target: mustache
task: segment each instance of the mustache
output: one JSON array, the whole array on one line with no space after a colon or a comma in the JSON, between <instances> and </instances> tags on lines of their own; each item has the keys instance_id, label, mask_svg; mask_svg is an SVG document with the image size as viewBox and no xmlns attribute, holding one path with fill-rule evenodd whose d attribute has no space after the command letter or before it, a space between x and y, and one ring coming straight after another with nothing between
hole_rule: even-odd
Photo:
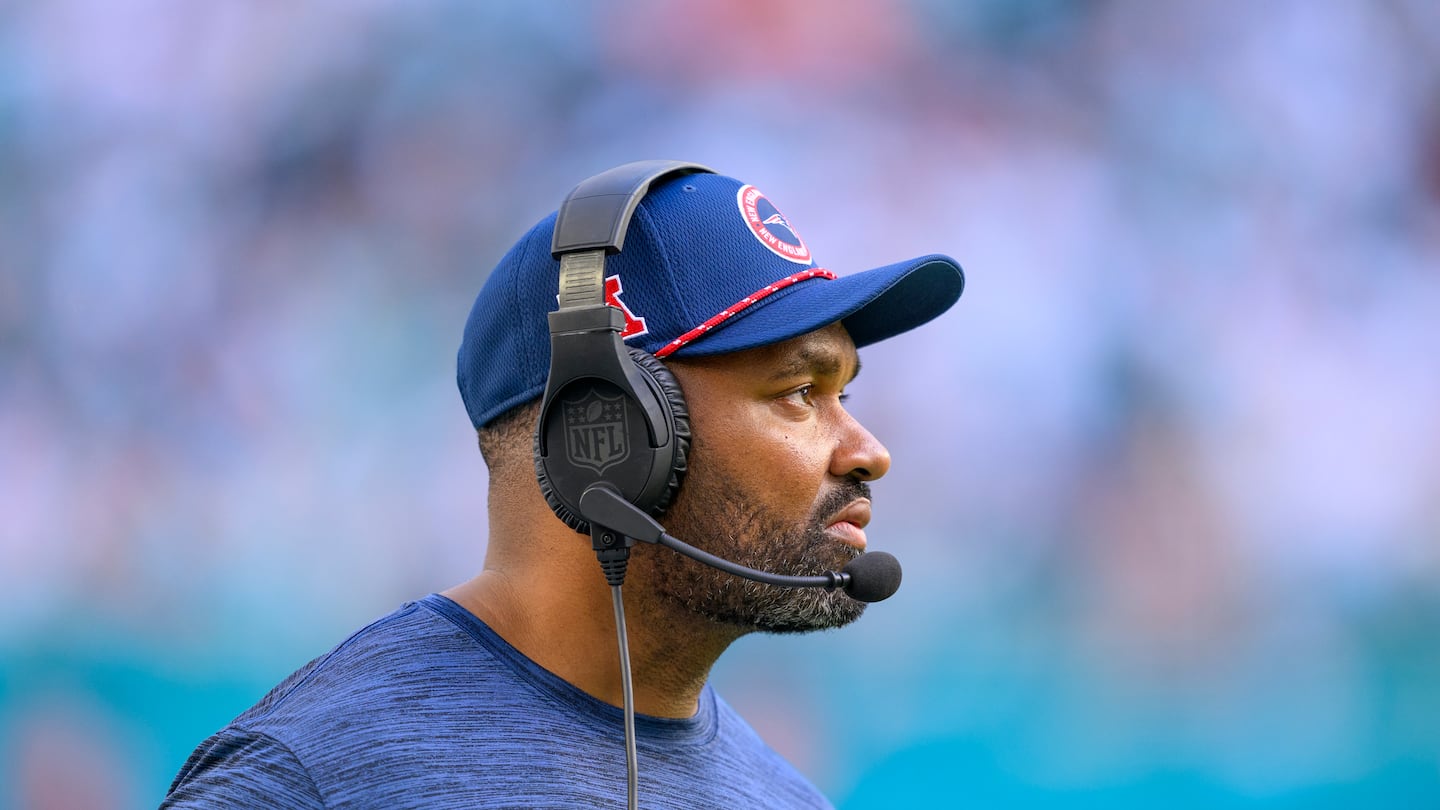
<instances>
[{"instance_id":1,"label":"mustache","mask_svg":"<svg viewBox=\"0 0 1440 810\"><path fill-rule=\"evenodd\" d=\"M835 490L822 498L815 508L811 517L814 524L821 525L830 517L852 502L861 498L872 500L871 489L867 482L851 478L845 478Z\"/></svg>"}]
</instances>

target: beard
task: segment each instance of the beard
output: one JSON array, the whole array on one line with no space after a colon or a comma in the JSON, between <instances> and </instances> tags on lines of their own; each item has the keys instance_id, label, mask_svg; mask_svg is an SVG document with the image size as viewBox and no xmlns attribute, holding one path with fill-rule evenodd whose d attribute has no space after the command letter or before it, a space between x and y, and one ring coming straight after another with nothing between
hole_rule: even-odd
<instances>
[{"instance_id":1,"label":"beard","mask_svg":"<svg viewBox=\"0 0 1440 810\"><path fill-rule=\"evenodd\" d=\"M757 570L801 576L814 576L840 570L862 552L825 534L826 520L855 499L871 496L867 483L849 479L817 504L804 522L786 521L767 508L764 497L747 497L734 478L724 474L697 475L694 469L665 520L669 533L723 558ZM743 632L796 633L841 627L860 618L866 606L839 589L828 591L823 588L786 588L751 581L713 568L666 549L653 555L654 589L663 599L714 622Z\"/></svg>"}]
</instances>

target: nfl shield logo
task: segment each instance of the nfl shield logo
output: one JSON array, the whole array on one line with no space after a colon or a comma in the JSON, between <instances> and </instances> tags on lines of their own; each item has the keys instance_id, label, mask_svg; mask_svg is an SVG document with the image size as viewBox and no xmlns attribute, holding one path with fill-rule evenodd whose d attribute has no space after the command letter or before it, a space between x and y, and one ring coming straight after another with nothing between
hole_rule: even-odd
<instances>
[{"instance_id":1,"label":"nfl shield logo","mask_svg":"<svg viewBox=\"0 0 1440 810\"><path fill-rule=\"evenodd\" d=\"M626 414L626 404L622 396L607 397L593 391L580 399L564 401L564 416L567 453L573 463L592 469L598 474L627 458L629 447Z\"/></svg>"}]
</instances>

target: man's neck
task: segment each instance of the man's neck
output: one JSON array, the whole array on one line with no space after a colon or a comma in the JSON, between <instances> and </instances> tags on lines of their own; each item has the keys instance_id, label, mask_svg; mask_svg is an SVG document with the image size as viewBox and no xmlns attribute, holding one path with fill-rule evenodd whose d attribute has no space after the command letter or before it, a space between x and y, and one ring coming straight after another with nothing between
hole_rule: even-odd
<instances>
[{"instance_id":1,"label":"man's neck","mask_svg":"<svg viewBox=\"0 0 1440 810\"><path fill-rule=\"evenodd\" d=\"M612 705L621 706L622 692L612 595L596 562L580 555L561 554L541 572L518 560L489 560L482 574L443 593L479 618L524 655L581 690ZM714 661L739 634L697 617L676 615L675 608L660 604L643 592L625 593L629 647L636 712L656 716L677 718L692 717Z\"/></svg>"}]
</instances>

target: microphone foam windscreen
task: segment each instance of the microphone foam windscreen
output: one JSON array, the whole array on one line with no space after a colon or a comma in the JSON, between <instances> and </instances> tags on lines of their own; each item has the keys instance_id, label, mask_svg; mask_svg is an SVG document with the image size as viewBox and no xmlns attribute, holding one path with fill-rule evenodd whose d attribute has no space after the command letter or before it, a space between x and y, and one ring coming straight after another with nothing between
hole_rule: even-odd
<instances>
[{"instance_id":1,"label":"microphone foam windscreen","mask_svg":"<svg viewBox=\"0 0 1440 810\"><path fill-rule=\"evenodd\" d=\"M843 572L850 574L851 579L845 588L846 593L856 600L869 603L883 600L893 595L898 589L901 583L902 574L899 562L893 555L883 552L867 552L860 555L844 567Z\"/></svg>"}]
</instances>

